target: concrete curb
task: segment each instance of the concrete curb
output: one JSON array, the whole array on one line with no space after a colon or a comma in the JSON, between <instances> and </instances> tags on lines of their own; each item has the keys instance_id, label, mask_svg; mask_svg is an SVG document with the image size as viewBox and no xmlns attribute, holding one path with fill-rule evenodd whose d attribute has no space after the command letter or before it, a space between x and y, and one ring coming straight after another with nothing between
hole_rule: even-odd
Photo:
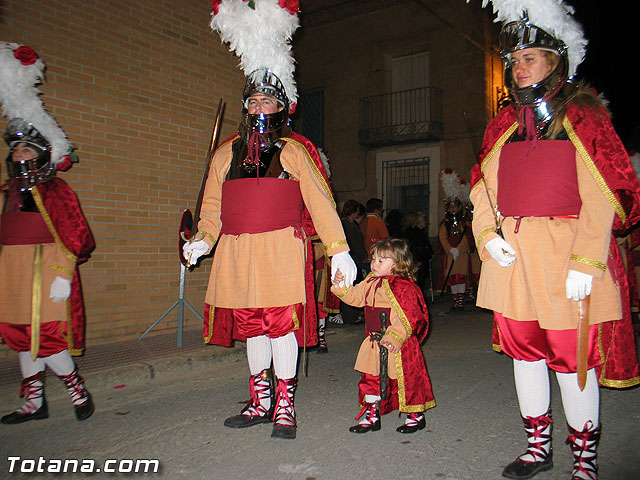
<instances>
[{"instance_id":1,"label":"concrete curb","mask_svg":"<svg viewBox=\"0 0 640 480\"><path fill-rule=\"evenodd\" d=\"M238 361L246 357L246 348L244 343L239 342L233 348L215 347L209 347L205 350L154 358L85 372L80 371L90 392L95 392L128 386L134 386L150 381L182 375L195 370L204 370L223 362ZM46 398L50 401L68 397L65 387L50 370L47 370L46 383ZM6 409L17 408L21 405L18 395L19 384L0 387L0 404L6 405Z\"/></svg>"}]
</instances>

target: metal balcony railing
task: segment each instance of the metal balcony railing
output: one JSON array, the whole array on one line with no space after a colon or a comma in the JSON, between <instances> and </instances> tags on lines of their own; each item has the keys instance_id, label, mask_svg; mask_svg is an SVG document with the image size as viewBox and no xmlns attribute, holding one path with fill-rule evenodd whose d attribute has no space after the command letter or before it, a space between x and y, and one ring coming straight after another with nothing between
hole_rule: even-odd
<instances>
[{"instance_id":1,"label":"metal balcony railing","mask_svg":"<svg viewBox=\"0 0 640 480\"><path fill-rule=\"evenodd\" d=\"M390 93L360 99L360 116L359 143L364 146L385 146L399 144L441 140L443 132L442 90L434 87L425 87L421 88Z\"/></svg>"}]
</instances>

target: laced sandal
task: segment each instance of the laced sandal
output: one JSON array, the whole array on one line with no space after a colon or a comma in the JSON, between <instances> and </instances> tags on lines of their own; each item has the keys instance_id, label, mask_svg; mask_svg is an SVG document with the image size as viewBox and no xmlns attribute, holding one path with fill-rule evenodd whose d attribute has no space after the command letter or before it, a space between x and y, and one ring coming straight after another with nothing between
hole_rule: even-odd
<instances>
[{"instance_id":1,"label":"laced sandal","mask_svg":"<svg viewBox=\"0 0 640 480\"><path fill-rule=\"evenodd\" d=\"M574 458L574 462L571 480L597 480L597 473L598 469L597 460L597 447L601 432L600 427L594 429L592 421L587 421L582 431L578 431L567 425L570 434L565 442L570 446Z\"/></svg>"},{"instance_id":2,"label":"laced sandal","mask_svg":"<svg viewBox=\"0 0 640 480\"><path fill-rule=\"evenodd\" d=\"M78 373L77 367L71 374L67 375L58 376L64 383L67 389L73 403L77 420L82 421L87 419L94 413L95 407L90 394L84 384L84 380Z\"/></svg>"},{"instance_id":3,"label":"laced sandal","mask_svg":"<svg viewBox=\"0 0 640 480\"><path fill-rule=\"evenodd\" d=\"M0 422L4 424L17 424L32 420L39 420L48 418L48 407L44 392L44 372L39 372L33 376L23 379L20 386L19 395L21 398L25 398L25 403L17 410L1 418Z\"/></svg>"},{"instance_id":4,"label":"laced sandal","mask_svg":"<svg viewBox=\"0 0 640 480\"><path fill-rule=\"evenodd\" d=\"M525 453L519 456L516 460L505 467L502 473L504 477L518 480L531 478L540 472L550 470L553 466L551 440L552 421L549 410L546 414L536 417L523 417L523 421L528 439L528 447Z\"/></svg>"},{"instance_id":5,"label":"laced sandal","mask_svg":"<svg viewBox=\"0 0 640 480\"><path fill-rule=\"evenodd\" d=\"M372 403L365 403L355 419L359 421L357 424L349 428L349 431L355 433L365 433L371 431L377 431L381 429L381 425L378 402Z\"/></svg>"},{"instance_id":6,"label":"laced sandal","mask_svg":"<svg viewBox=\"0 0 640 480\"><path fill-rule=\"evenodd\" d=\"M321 354L328 353L328 348L325 336L325 325L319 323L318 326L318 346L317 353Z\"/></svg>"},{"instance_id":7,"label":"laced sandal","mask_svg":"<svg viewBox=\"0 0 640 480\"><path fill-rule=\"evenodd\" d=\"M264 423L268 423L272 421L273 405L271 380L267 368L256 375L252 375L249 382L250 394L250 399L238 415L227 418L224 422L224 426L232 428L245 428Z\"/></svg>"},{"instance_id":8,"label":"laced sandal","mask_svg":"<svg viewBox=\"0 0 640 480\"><path fill-rule=\"evenodd\" d=\"M294 405L294 396L296 385L296 377L289 379L278 379L276 390L275 409L273 418L274 424L271 436L276 438L295 439L297 431L297 426Z\"/></svg>"},{"instance_id":9,"label":"laced sandal","mask_svg":"<svg viewBox=\"0 0 640 480\"><path fill-rule=\"evenodd\" d=\"M423 413L419 412L420 413L408 413L404 424L396 428L396 431L400 433L407 434L415 433L416 431L424 429L426 425L425 417Z\"/></svg>"}]
</instances>

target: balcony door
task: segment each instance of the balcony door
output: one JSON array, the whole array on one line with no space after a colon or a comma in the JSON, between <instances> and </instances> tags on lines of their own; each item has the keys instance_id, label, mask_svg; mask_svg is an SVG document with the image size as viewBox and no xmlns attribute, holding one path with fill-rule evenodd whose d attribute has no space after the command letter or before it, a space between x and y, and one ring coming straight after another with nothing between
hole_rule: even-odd
<instances>
[{"instance_id":1,"label":"balcony door","mask_svg":"<svg viewBox=\"0 0 640 480\"><path fill-rule=\"evenodd\" d=\"M409 129L420 128L419 125L427 125L430 120L430 103L429 90L425 88L429 86L429 52L420 52L413 54L400 56L392 58L391 64L392 112L392 122L394 126L396 135L403 135L415 133Z\"/></svg>"}]
</instances>

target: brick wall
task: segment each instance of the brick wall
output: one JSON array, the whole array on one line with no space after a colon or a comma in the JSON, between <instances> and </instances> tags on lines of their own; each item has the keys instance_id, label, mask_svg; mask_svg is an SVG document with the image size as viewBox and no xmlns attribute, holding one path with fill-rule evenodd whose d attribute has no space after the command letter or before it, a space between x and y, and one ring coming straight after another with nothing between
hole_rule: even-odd
<instances>
[{"instance_id":1,"label":"brick wall","mask_svg":"<svg viewBox=\"0 0 640 480\"><path fill-rule=\"evenodd\" d=\"M97 248L89 262L81 266L87 314L87 346L137 337L179 297L178 225L184 208L194 209L219 98L228 103L220 138L233 134L239 121L238 101L244 81L236 59L209 29L209 0L10 0L0 3L0 40L32 46L47 65L46 82L41 88L45 104L76 147L80 160L69 172L58 174L77 192L96 239ZM206 259L203 266L186 275L186 300L201 312L211 261ZM175 331L176 309L153 330L152 334ZM198 327L201 321L185 308L186 327ZM0 154L5 159L7 150L3 142ZM0 126L3 131L6 123L3 117Z\"/></svg>"}]
</instances>

